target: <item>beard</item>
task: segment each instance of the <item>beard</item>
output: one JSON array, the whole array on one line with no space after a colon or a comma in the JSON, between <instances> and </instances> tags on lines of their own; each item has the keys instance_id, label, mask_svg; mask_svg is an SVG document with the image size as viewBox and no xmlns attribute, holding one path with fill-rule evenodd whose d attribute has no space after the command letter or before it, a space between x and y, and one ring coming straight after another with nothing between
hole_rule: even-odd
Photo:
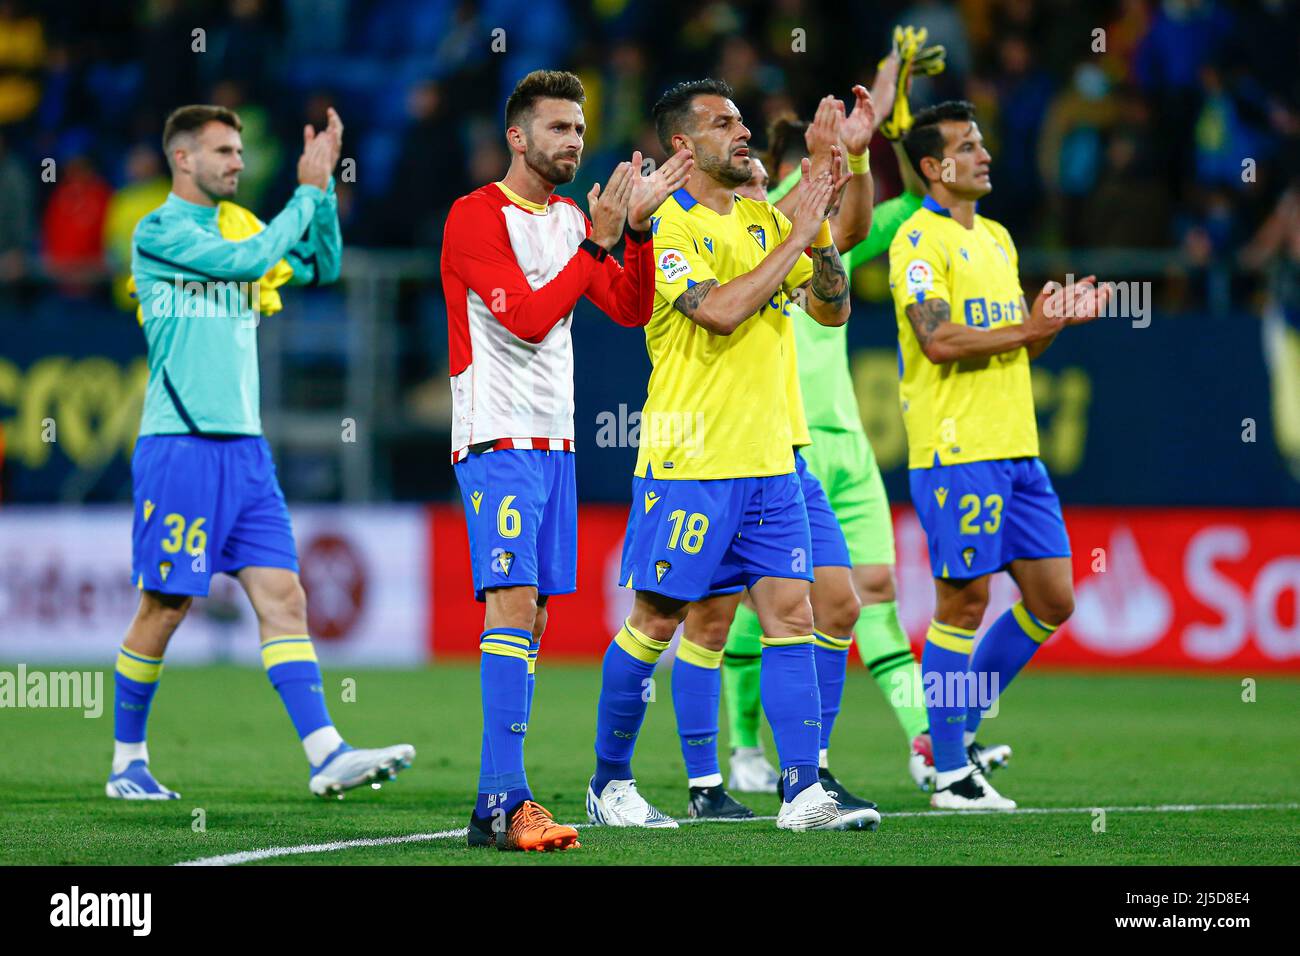
<instances>
[{"instance_id":1,"label":"beard","mask_svg":"<svg viewBox=\"0 0 1300 956\"><path fill-rule=\"evenodd\" d=\"M695 156L695 166L723 185L732 188L748 183L753 175L753 167L747 160L739 167L733 164L731 156L722 157L697 150Z\"/></svg>"},{"instance_id":2,"label":"beard","mask_svg":"<svg viewBox=\"0 0 1300 956\"><path fill-rule=\"evenodd\" d=\"M546 156L538 149L529 144L526 149L524 156L525 164L539 176L553 185L559 185L568 183L574 180L580 159L570 168L560 165L560 161L565 158L574 158L571 154L563 153L552 156Z\"/></svg>"},{"instance_id":3,"label":"beard","mask_svg":"<svg viewBox=\"0 0 1300 956\"><path fill-rule=\"evenodd\" d=\"M219 173L209 176L201 173L195 177L195 185L206 195L213 199L230 199L237 193L238 176L232 181L224 179Z\"/></svg>"}]
</instances>

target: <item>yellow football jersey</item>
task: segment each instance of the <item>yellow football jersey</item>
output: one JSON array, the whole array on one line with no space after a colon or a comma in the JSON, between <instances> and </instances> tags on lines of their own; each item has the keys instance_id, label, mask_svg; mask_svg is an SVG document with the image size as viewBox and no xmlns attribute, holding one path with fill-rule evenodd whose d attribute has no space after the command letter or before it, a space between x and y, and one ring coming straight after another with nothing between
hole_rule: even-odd
<instances>
[{"instance_id":1,"label":"yellow football jersey","mask_svg":"<svg viewBox=\"0 0 1300 956\"><path fill-rule=\"evenodd\" d=\"M736 197L728 215L720 215L697 201L683 187L667 200L651 218L657 278L652 319L645 329L648 352L653 366L641 421L636 475L672 479L715 479L769 476L794 472L792 448L796 441L789 402L799 389L787 292L812 278L812 261L803 253L772 298L729 336L711 334L673 307L678 297L694 284L715 278L721 285L756 268L790 231L790 223L772 204Z\"/></svg>"},{"instance_id":2,"label":"yellow football jersey","mask_svg":"<svg viewBox=\"0 0 1300 956\"><path fill-rule=\"evenodd\" d=\"M951 321L985 329L1023 323L1017 251L1005 227L976 214L973 229L966 229L929 196L920 208L902 224L889 247L890 281L899 333L900 397L908 439L910 468L1037 455L1038 445L1028 354L1024 348L990 357L935 364L926 358L905 311L909 305L936 297L949 302Z\"/></svg>"},{"instance_id":3,"label":"yellow football jersey","mask_svg":"<svg viewBox=\"0 0 1300 956\"><path fill-rule=\"evenodd\" d=\"M220 201L217 208L218 226L223 238L236 241L245 239L262 231L266 227L252 212L232 202ZM293 270L285 260L281 259L267 271L258 282L260 315L266 316L281 311L283 306L278 289L293 278ZM134 298L136 290L134 276L129 276L126 289ZM137 306L137 320L143 326L142 306Z\"/></svg>"},{"instance_id":4,"label":"yellow football jersey","mask_svg":"<svg viewBox=\"0 0 1300 956\"><path fill-rule=\"evenodd\" d=\"M807 421L800 383L794 322L799 321L816 321L806 314L790 313L791 300L785 295L784 311L787 318L782 339L782 346L785 365L787 394L787 406L789 411L793 447L803 447L811 444L812 440Z\"/></svg>"}]
</instances>

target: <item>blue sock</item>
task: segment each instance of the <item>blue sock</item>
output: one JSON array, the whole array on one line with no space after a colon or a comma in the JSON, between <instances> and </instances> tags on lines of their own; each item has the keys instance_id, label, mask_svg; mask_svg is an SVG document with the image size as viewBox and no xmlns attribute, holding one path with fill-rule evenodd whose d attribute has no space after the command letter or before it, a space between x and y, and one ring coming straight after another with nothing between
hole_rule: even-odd
<instances>
[{"instance_id":1,"label":"blue sock","mask_svg":"<svg viewBox=\"0 0 1300 956\"><path fill-rule=\"evenodd\" d=\"M723 652L706 649L682 637L672 669L672 695L682 752L689 781L712 777L721 780L717 745L719 708L721 697L721 665Z\"/></svg>"},{"instance_id":2,"label":"blue sock","mask_svg":"<svg viewBox=\"0 0 1300 956\"><path fill-rule=\"evenodd\" d=\"M659 657L669 642L655 641L625 622L608 647L603 661L601 690L598 705L596 740L596 768L591 787L599 797L608 781L633 779L631 760L637 735L643 722L650 693L652 675Z\"/></svg>"},{"instance_id":3,"label":"blue sock","mask_svg":"<svg viewBox=\"0 0 1300 956\"><path fill-rule=\"evenodd\" d=\"M531 637L527 630L505 627L486 629L481 636L480 684L485 743L478 787L479 797L475 812L484 817L495 807L503 807L508 811L520 801L531 798L524 766L524 743L527 727L528 685L528 653Z\"/></svg>"},{"instance_id":4,"label":"blue sock","mask_svg":"<svg viewBox=\"0 0 1300 956\"><path fill-rule=\"evenodd\" d=\"M800 792L818 781L818 752L821 708L811 634L803 638L776 639L797 642L776 644L764 635L760 667L760 699L773 733L784 782L784 799L788 802Z\"/></svg>"},{"instance_id":5,"label":"blue sock","mask_svg":"<svg viewBox=\"0 0 1300 956\"><path fill-rule=\"evenodd\" d=\"M837 638L815 631L814 656L821 707L820 750L827 750L836 718L840 711L847 669L848 651L853 641L852 637Z\"/></svg>"},{"instance_id":6,"label":"blue sock","mask_svg":"<svg viewBox=\"0 0 1300 956\"><path fill-rule=\"evenodd\" d=\"M114 740L126 743L144 742L146 735L146 726L153 697L156 692L162 668L162 657L155 658L132 651L123 646L119 650L115 671Z\"/></svg>"},{"instance_id":7,"label":"blue sock","mask_svg":"<svg viewBox=\"0 0 1300 956\"><path fill-rule=\"evenodd\" d=\"M261 644L262 661L269 680L278 693L300 739L321 728L333 726L325 702L321 673L310 637L304 634L272 637Z\"/></svg>"},{"instance_id":8,"label":"blue sock","mask_svg":"<svg viewBox=\"0 0 1300 956\"><path fill-rule=\"evenodd\" d=\"M921 667L936 771L951 771L967 766L967 757L962 737L965 726L967 705L966 692L970 655L975 632L931 620L922 654Z\"/></svg>"},{"instance_id":9,"label":"blue sock","mask_svg":"<svg viewBox=\"0 0 1300 956\"><path fill-rule=\"evenodd\" d=\"M997 619L983 637L974 652L970 667L972 673L979 677L986 674L990 676L976 683L981 693L987 687L991 696L985 700L976 702L968 708L965 731L975 734L983 715L982 704L989 705L1006 689L1035 653L1057 628L1040 621L1025 608L1023 602L1019 602Z\"/></svg>"}]
</instances>

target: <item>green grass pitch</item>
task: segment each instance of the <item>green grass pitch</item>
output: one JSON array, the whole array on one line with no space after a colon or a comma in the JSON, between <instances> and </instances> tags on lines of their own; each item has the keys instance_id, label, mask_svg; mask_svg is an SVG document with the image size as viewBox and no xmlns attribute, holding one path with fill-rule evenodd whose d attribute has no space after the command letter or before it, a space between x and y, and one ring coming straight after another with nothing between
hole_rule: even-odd
<instances>
[{"instance_id":1,"label":"green grass pitch","mask_svg":"<svg viewBox=\"0 0 1300 956\"><path fill-rule=\"evenodd\" d=\"M463 838L425 839L275 857L258 864L461 864L558 866L615 864L1293 864L1300 801L1300 680L1259 676L1256 702L1243 702L1240 677L1085 674L1030 670L1005 696L1000 717L986 722L980 739L1014 746L1012 765L994 776L995 785L1025 808L1081 808L1078 812L928 817L928 802L905 775L906 742L878 690L860 668L853 668L832 744L832 767L846 784L879 803L885 818L878 832L793 834L777 831L771 821L687 825L676 831L583 830L581 849L561 854L511 854L465 848ZM112 738L111 673L106 674L104 715L88 720L78 710L0 710L0 864L166 864L259 849L435 833L465 826L476 780L480 733L477 665L453 664L416 671L326 671L325 686L339 730L357 747L411 741L419 752L414 766L380 791L354 790L341 802L310 797L304 760L285 713L261 672L237 668L167 669L149 727L152 766L161 781L182 793L180 801L124 803L103 796ZM584 792L591 769L598 668L542 661L527 748L528 768L536 797L562 821L585 821ZM685 814L685 786L666 673L661 675L634 763L642 791L666 813ZM1089 808L1268 804L1266 808L1138 811L1111 808L1102 821ZM737 795L761 814L775 814L774 795ZM344 678L356 679L356 702L341 701Z\"/></svg>"}]
</instances>

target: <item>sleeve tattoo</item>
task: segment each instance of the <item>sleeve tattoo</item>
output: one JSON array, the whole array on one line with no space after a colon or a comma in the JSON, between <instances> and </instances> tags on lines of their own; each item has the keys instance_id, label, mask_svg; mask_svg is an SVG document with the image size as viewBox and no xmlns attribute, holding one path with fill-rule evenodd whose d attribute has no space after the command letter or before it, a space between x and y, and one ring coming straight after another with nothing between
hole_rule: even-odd
<instances>
[{"instance_id":1,"label":"sleeve tattoo","mask_svg":"<svg viewBox=\"0 0 1300 956\"><path fill-rule=\"evenodd\" d=\"M701 282L697 283L680 294L674 302L674 308L693 319L701 303L708 293L719 284L717 279L711 278Z\"/></svg>"},{"instance_id":2,"label":"sleeve tattoo","mask_svg":"<svg viewBox=\"0 0 1300 956\"><path fill-rule=\"evenodd\" d=\"M849 292L848 277L838 252L832 245L822 248L812 248L811 253L813 264L813 275L810 281L810 291L813 296L837 308L842 307L848 297Z\"/></svg>"},{"instance_id":3,"label":"sleeve tattoo","mask_svg":"<svg viewBox=\"0 0 1300 956\"><path fill-rule=\"evenodd\" d=\"M923 349L928 346L936 331L941 325L950 321L950 307L946 299L934 298L906 306L906 314Z\"/></svg>"}]
</instances>

